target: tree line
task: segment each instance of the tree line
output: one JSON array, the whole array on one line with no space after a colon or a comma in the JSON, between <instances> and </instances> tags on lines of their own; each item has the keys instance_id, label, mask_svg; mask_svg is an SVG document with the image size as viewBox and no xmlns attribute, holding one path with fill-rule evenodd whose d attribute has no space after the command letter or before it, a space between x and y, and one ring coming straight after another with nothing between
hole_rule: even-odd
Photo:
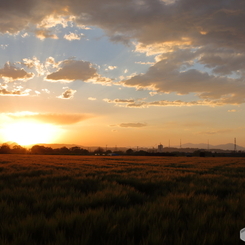
<instances>
[{"instance_id":1,"label":"tree line","mask_svg":"<svg viewBox=\"0 0 245 245\"><path fill-rule=\"evenodd\" d=\"M101 147L99 147L93 151L90 151L86 149L76 146L70 148L64 147L52 149L54 148L50 147L49 147L41 145L35 145L28 149L20 145L15 144L17 145L11 146L6 143L5 143L0 146L0 154L34 154L55 155L122 155L124 154L131 155L135 153L132 149L129 149L125 152L121 151L117 151L105 150Z\"/></svg>"},{"instance_id":2,"label":"tree line","mask_svg":"<svg viewBox=\"0 0 245 245\"><path fill-rule=\"evenodd\" d=\"M88 155L89 153L89 151L85 149L78 147L73 147L69 148L65 147L57 148L53 149L53 148L40 145L35 145L28 149L20 145L17 145L11 146L5 143L1 145L0 150L0 154L45 154L49 155L50 154L71 154Z\"/></svg>"},{"instance_id":3,"label":"tree line","mask_svg":"<svg viewBox=\"0 0 245 245\"><path fill-rule=\"evenodd\" d=\"M143 150L136 151L132 149L127 149L126 151L114 150L116 151L106 150L104 148L100 147L92 151L76 146L70 148L64 147L66 146L59 148L54 148L41 145L35 145L28 149L20 145L15 144L17 145L11 146L6 143L5 143L1 145L0 150L0 154L30 154L51 155L134 155L141 156L152 155L148 152Z\"/></svg>"}]
</instances>

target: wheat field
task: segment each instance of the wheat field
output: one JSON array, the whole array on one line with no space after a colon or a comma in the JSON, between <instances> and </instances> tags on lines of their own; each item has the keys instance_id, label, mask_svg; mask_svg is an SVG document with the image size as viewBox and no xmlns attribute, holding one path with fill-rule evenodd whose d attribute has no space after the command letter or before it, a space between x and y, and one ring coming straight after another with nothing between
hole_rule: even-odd
<instances>
[{"instance_id":1,"label":"wheat field","mask_svg":"<svg viewBox=\"0 0 245 245\"><path fill-rule=\"evenodd\" d=\"M169 157L109 156L61 156L0 154L0 244L4 245L15 244L37 244L54 245L71 244L140 245L172 245L241 244L239 237L240 229L245 228L245 158L231 158Z\"/></svg>"}]
</instances>

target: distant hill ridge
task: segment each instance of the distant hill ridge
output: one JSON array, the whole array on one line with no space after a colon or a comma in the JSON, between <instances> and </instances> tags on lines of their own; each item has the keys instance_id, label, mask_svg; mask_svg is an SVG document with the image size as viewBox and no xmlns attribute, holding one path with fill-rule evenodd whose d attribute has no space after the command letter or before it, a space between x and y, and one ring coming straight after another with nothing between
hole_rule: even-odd
<instances>
[{"instance_id":1,"label":"distant hill ridge","mask_svg":"<svg viewBox=\"0 0 245 245\"><path fill-rule=\"evenodd\" d=\"M208 144L203 144L205 143L197 144L187 143L182 145L182 148L192 148L207 149L209 148L210 150L214 149L229 150L234 150L234 144L230 143L217 145L210 145L209 143L209 147ZM241 151L245 150L245 148L241 146L237 145L236 146L236 150L241 150Z\"/></svg>"}]
</instances>

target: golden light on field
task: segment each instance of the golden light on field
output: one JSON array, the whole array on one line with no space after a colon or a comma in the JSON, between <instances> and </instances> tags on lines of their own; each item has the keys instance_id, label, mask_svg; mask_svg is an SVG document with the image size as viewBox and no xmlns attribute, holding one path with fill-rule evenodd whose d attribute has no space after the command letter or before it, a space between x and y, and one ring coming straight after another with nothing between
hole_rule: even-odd
<instances>
[{"instance_id":1,"label":"golden light on field","mask_svg":"<svg viewBox=\"0 0 245 245\"><path fill-rule=\"evenodd\" d=\"M44 124L36 122L24 121L20 121L22 122L17 122L9 124L4 126L3 133L3 137L5 141L5 142L10 141L16 142L17 143L21 145L27 145L39 143L49 143L53 142L56 138L57 130L55 126L48 124Z\"/></svg>"}]
</instances>

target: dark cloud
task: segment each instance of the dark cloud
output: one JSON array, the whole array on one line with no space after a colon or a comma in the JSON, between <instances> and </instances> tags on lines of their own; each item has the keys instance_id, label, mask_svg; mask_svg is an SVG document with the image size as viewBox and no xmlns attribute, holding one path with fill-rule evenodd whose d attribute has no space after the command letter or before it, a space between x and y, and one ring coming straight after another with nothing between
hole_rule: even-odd
<instances>
[{"instance_id":1,"label":"dark cloud","mask_svg":"<svg viewBox=\"0 0 245 245\"><path fill-rule=\"evenodd\" d=\"M95 76L96 74L96 69L91 66L93 65L89 62L78 60L65 60L60 63L60 67L57 72L52 73L47 76L47 80L52 81L59 81L59 80L68 82L76 80L87 80Z\"/></svg>"},{"instance_id":2,"label":"dark cloud","mask_svg":"<svg viewBox=\"0 0 245 245\"><path fill-rule=\"evenodd\" d=\"M17 33L22 30L28 30L34 25L42 25L42 21L46 18L50 16L54 16L61 15L65 13L65 6L64 1L53 1L45 0L41 1L35 0L24 0L20 1L16 0L11 0L7 1L0 1L0 31L3 33L9 33L13 34Z\"/></svg>"},{"instance_id":3,"label":"dark cloud","mask_svg":"<svg viewBox=\"0 0 245 245\"><path fill-rule=\"evenodd\" d=\"M102 77L101 75L97 73L97 69L93 67L92 63L86 61L69 59L70 60L65 60L58 63L57 67L58 69L57 71L50 74L46 77L47 81L54 82L63 82L67 83L71 82L75 80L81 80L86 82L97 83L105 85L109 85L111 83L111 79L106 77Z\"/></svg>"},{"instance_id":4,"label":"dark cloud","mask_svg":"<svg viewBox=\"0 0 245 245\"><path fill-rule=\"evenodd\" d=\"M51 1L25 0L21 1L15 0L1 1L0 6L0 31L4 33L8 32L15 33L26 28L31 24L38 25L42 27L51 27L47 20L48 18L52 20L54 25L59 20L59 16L66 18L73 15L73 21L80 25L93 25L102 28L110 36L112 40L126 42L132 39L135 39L145 44L153 44L157 43L183 41L183 37L189 39L190 43L195 46L201 46L212 43L218 47L222 46L227 47L235 47L244 49L244 30L243 25L245 18L244 12L245 7L244 1L238 0L218 0L214 1L208 0L204 1L200 0L182 0L176 1L171 4L167 4L167 1L157 0L133 0L117 1L107 0L103 1L97 0L88 1L84 0L79 1L69 0Z\"/></svg>"},{"instance_id":5,"label":"dark cloud","mask_svg":"<svg viewBox=\"0 0 245 245\"><path fill-rule=\"evenodd\" d=\"M34 77L34 75L33 73L29 73L27 72L23 69L18 68L14 65L8 62L4 65L4 67L0 69L0 77L6 82L11 82L17 80L21 80L25 81Z\"/></svg>"},{"instance_id":6,"label":"dark cloud","mask_svg":"<svg viewBox=\"0 0 245 245\"><path fill-rule=\"evenodd\" d=\"M244 95L245 90L244 71L245 58L244 54L245 48L244 42L245 38L244 24L245 20L245 1L239 0L180 0L176 1L164 0L128 0L122 1L106 0L102 1L98 0L61 0L49 1L25 0L21 1L11 0L0 2L0 33L16 33L22 30L32 30L40 38L57 38L49 28L59 24L64 26L67 21L72 21L81 26L95 26L103 29L113 42L121 42L128 44L133 40L136 44L136 50L150 54L163 54L158 56L157 61L145 74L135 76L122 82L126 86L141 88L152 88L161 92L174 92L180 94L194 93L203 100L217 100L225 104L237 104L245 102ZM64 81L68 82L78 80L107 83L111 80L99 76L96 70L89 62L68 60L61 62L58 70L48 75L47 79L51 81ZM197 62L210 70L206 72L201 72L197 68L193 67ZM28 77L24 70L20 70L21 74L19 78Z\"/></svg>"},{"instance_id":7,"label":"dark cloud","mask_svg":"<svg viewBox=\"0 0 245 245\"><path fill-rule=\"evenodd\" d=\"M203 50L192 51L188 49L182 50L177 49L176 51L160 56L160 61L155 64L156 65L151 66L145 74L136 75L127 80L121 82L124 86L128 86L147 89L148 88L156 90L160 92L167 93L174 92L181 95L185 94L194 93L202 99L209 100L218 100L222 103L226 104L239 104L245 102L243 95L245 92L245 85L243 77L234 77L234 78L216 75L200 71L191 67L194 61L199 59L202 63L206 59L205 64L210 67L213 66L217 74L220 69L219 74L223 68L224 69L229 72L235 71L237 68L241 68L241 72L243 72L242 63L244 58L243 55L234 56L232 61L233 65L230 66L230 70L224 68L229 64L223 60L228 58L217 58L219 61L216 66L211 62L215 58L214 54L207 57ZM234 54L228 54L231 56Z\"/></svg>"}]
</instances>

